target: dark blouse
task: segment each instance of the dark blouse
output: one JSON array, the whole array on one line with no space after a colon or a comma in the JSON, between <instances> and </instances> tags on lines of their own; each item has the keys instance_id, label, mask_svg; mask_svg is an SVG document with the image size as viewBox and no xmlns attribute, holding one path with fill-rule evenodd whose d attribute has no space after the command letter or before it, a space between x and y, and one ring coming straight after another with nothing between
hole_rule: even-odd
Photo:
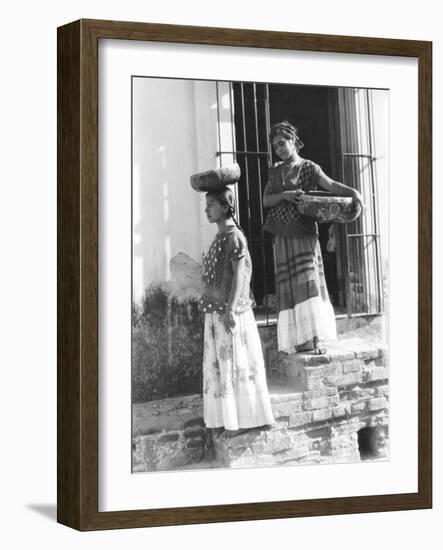
<instances>
[{"instance_id":1,"label":"dark blouse","mask_svg":"<svg viewBox=\"0 0 443 550\"><path fill-rule=\"evenodd\" d=\"M288 237L295 236L309 236L318 234L318 230L316 222L298 212L297 206L292 202L284 200L273 207L269 209L263 229L274 234ZM295 190L300 189L306 192L316 190L321 172L321 168L313 162L307 159L303 159L299 170L291 170L285 179L283 176L283 162L275 164L270 170L267 188L270 194L277 194L287 190Z\"/></svg>"}]
</instances>

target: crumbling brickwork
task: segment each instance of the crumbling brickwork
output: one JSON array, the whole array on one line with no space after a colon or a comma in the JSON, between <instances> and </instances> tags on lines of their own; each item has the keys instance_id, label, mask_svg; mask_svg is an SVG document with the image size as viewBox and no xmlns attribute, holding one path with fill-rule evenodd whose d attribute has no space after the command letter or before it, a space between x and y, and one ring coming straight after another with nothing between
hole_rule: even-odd
<instances>
[{"instance_id":1,"label":"crumbling brickwork","mask_svg":"<svg viewBox=\"0 0 443 550\"><path fill-rule=\"evenodd\" d=\"M361 460L357 433L363 428L388 425L388 369L386 348L356 343L331 350L321 357L310 354L267 354L267 366L272 376L280 382L271 392L271 399L276 425L271 429L254 429L226 438L221 432L214 435L211 459L215 457L217 466L228 467L272 466L314 463L353 462ZM207 436L201 416L201 400L200 395L135 405L134 413L134 469L139 471L176 469L208 458Z\"/></svg>"}]
</instances>

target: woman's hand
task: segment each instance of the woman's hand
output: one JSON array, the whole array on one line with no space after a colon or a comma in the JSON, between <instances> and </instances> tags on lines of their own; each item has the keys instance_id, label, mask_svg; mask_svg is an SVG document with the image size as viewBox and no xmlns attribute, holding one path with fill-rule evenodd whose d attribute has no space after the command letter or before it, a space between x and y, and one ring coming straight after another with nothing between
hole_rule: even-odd
<instances>
[{"instance_id":1,"label":"woman's hand","mask_svg":"<svg viewBox=\"0 0 443 550\"><path fill-rule=\"evenodd\" d=\"M223 317L223 324L226 330L229 334L233 334L235 328L237 323L233 309L229 307L227 307Z\"/></svg>"},{"instance_id":2,"label":"woman's hand","mask_svg":"<svg viewBox=\"0 0 443 550\"><path fill-rule=\"evenodd\" d=\"M354 189L353 192L352 197L355 204L361 208L363 214L366 214L366 207L364 203L361 195L358 191Z\"/></svg>"},{"instance_id":3,"label":"woman's hand","mask_svg":"<svg viewBox=\"0 0 443 550\"><path fill-rule=\"evenodd\" d=\"M285 201L286 200L297 204L305 193L304 192L304 191L300 189L295 189L297 190L289 190L285 191L282 193Z\"/></svg>"}]
</instances>

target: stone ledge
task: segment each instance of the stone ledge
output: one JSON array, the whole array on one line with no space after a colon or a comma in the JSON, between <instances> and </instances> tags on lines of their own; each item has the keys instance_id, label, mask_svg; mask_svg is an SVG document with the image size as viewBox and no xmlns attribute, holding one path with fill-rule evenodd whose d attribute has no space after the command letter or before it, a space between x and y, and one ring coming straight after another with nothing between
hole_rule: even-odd
<instances>
[{"instance_id":1,"label":"stone ledge","mask_svg":"<svg viewBox=\"0 0 443 550\"><path fill-rule=\"evenodd\" d=\"M327 344L327 353L323 355L316 355L311 352L303 353L285 354L279 351L280 360L291 358L300 364L307 366L315 366L322 365L333 362L341 362L350 361L356 359L375 360L387 353L387 348L384 346L370 344L359 341L359 342L343 340L341 341L335 341Z\"/></svg>"},{"instance_id":2,"label":"stone ledge","mask_svg":"<svg viewBox=\"0 0 443 550\"><path fill-rule=\"evenodd\" d=\"M324 389L329 386L341 387L360 384L364 382L372 382L388 380L388 369L386 365L386 348L379 345L373 345L358 341L340 341L328 343L328 353L321 355L316 355L312 353L301 353L287 354L280 352L272 356L273 363L269 367L269 371L278 373L278 378L285 381L294 391L303 392Z\"/></svg>"},{"instance_id":3,"label":"stone ledge","mask_svg":"<svg viewBox=\"0 0 443 550\"><path fill-rule=\"evenodd\" d=\"M189 396L168 398L144 403L137 403L133 405L133 436L148 435L165 431L183 430L191 426L203 426L202 411L202 397L198 394Z\"/></svg>"},{"instance_id":4,"label":"stone ledge","mask_svg":"<svg viewBox=\"0 0 443 550\"><path fill-rule=\"evenodd\" d=\"M283 465L355 461L358 454L356 435L359 429L387 422L389 387L387 383L388 373L383 347L361 346L352 350L332 349L327 355L296 354L283 358L289 382L280 387L280 392L269 392L276 423L272 430L254 429L227 439L215 437L216 464L234 467ZM133 405L134 449L133 471L145 471L193 468L200 461L208 462L207 447L208 434L202 418L202 395L183 396Z\"/></svg>"}]
</instances>

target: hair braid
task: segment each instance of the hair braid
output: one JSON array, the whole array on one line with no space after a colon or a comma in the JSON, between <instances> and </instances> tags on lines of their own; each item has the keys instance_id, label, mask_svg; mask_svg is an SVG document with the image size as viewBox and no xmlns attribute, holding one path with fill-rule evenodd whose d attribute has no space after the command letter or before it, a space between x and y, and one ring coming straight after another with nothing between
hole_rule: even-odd
<instances>
[{"instance_id":1,"label":"hair braid","mask_svg":"<svg viewBox=\"0 0 443 550\"><path fill-rule=\"evenodd\" d=\"M235 216L235 210L233 205L229 205L228 212L230 217L233 219L234 223L239 230L244 234L244 232L237 220Z\"/></svg>"}]
</instances>

